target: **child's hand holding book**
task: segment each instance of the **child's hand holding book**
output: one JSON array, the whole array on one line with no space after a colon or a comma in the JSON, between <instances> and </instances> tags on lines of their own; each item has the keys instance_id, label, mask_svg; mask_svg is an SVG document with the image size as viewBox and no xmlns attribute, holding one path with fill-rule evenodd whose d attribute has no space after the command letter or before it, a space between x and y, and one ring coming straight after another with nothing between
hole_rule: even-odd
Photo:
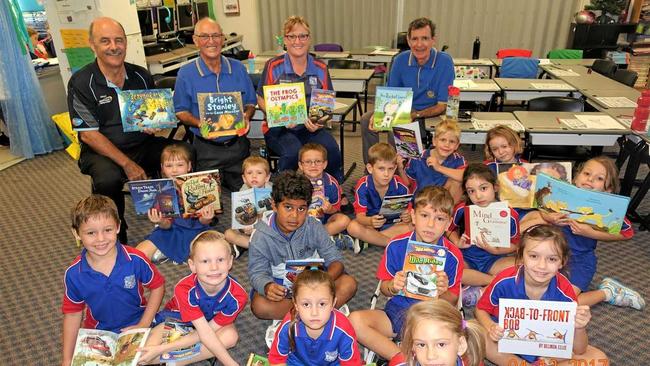
<instances>
[{"instance_id":1,"label":"child's hand holding book","mask_svg":"<svg viewBox=\"0 0 650 366\"><path fill-rule=\"evenodd\" d=\"M386 222L386 218L384 216L380 215L375 215L371 217L372 222L372 226L377 229L381 228L385 223Z\"/></svg>"}]
</instances>

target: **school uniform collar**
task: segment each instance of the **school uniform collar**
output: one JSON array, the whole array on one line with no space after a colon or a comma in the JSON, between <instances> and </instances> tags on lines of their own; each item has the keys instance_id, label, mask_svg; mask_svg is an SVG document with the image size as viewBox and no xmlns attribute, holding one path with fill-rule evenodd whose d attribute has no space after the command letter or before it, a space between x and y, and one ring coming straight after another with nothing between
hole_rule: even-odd
<instances>
[{"instance_id":1,"label":"school uniform collar","mask_svg":"<svg viewBox=\"0 0 650 366\"><path fill-rule=\"evenodd\" d=\"M131 259L123 245L117 241L115 246L117 251L116 260L113 269L112 274L116 268L131 261ZM87 260L86 255L88 250L84 248L81 253L80 272L96 272L90 265Z\"/></svg>"},{"instance_id":2,"label":"school uniform collar","mask_svg":"<svg viewBox=\"0 0 650 366\"><path fill-rule=\"evenodd\" d=\"M230 278L228 275L225 280L223 288L215 295L211 296L207 294L198 281L197 275L194 273L194 283L195 293L197 300L205 299L216 298L218 302L221 302L227 293L230 287Z\"/></svg>"},{"instance_id":3,"label":"school uniform collar","mask_svg":"<svg viewBox=\"0 0 650 366\"><path fill-rule=\"evenodd\" d=\"M195 66L198 72L201 77L205 77L211 75L217 75L213 71L209 69L202 57L197 57L195 61ZM220 54L221 65L221 69L219 73L222 74L232 74L232 66L230 60L226 57Z\"/></svg>"},{"instance_id":4,"label":"school uniform collar","mask_svg":"<svg viewBox=\"0 0 650 366\"><path fill-rule=\"evenodd\" d=\"M311 75L318 75L319 70L315 65L314 61L314 57L309 53L307 55L307 66L305 72L302 76ZM286 52L283 57L284 58L283 65L284 70L284 74L292 74L297 75L293 69L289 55Z\"/></svg>"},{"instance_id":5,"label":"school uniform collar","mask_svg":"<svg viewBox=\"0 0 650 366\"><path fill-rule=\"evenodd\" d=\"M438 55L438 51L434 48L430 49L430 54L428 60L426 61L424 65L420 66L417 61L417 60L413 55L411 51L407 51L409 52L408 66L413 67L417 67L428 68L433 69Z\"/></svg>"},{"instance_id":6,"label":"school uniform collar","mask_svg":"<svg viewBox=\"0 0 650 366\"><path fill-rule=\"evenodd\" d=\"M334 326L335 315L334 310L332 310L329 319L323 329L323 331L315 341L323 341L325 340L330 341L332 340L335 327ZM305 324L302 321L298 321L295 325L295 330L296 338L306 338L313 339L308 335Z\"/></svg>"},{"instance_id":7,"label":"school uniform collar","mask_svg":"<svg viewBox=\"0 0 650 366\"><path fill-rule=\"evenodd\" d=\"M516 293L514 298L529 299L525 289L525 274L523 265L519 265L515 277L515 289ZM554 300L554 296L550 293L552 289L557 288L557 274L553 277L552 277L548 285L547 289L540 299L541 301L548 300Z\"/></svg>"}]
</instances>

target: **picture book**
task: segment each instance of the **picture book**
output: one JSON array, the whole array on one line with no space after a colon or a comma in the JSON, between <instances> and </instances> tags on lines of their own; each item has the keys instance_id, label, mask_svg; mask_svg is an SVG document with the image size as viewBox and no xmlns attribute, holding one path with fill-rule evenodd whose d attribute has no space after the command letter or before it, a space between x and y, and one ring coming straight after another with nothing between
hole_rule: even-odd
<instances>
[{"instance_id":1,"label":"picture book","mask_svg":"<svg viewBox=\"0 0 650 366\"><path fill-rule=\"evenodd\" d=\"M119 334L103 330L81 328L78 333L71 365L74 366L133 366L137 365L141 354L136 350L143 346L150 332L150 328L138 328L129 330Z\"/></svg>"},{"instance_id":2,"label":"picture book","mask_svg":"<svg viewBox=\"0 0 650 366\"><path fill-rule=\"evenodd\" d=\"M401 214L407 209L409 205L412 200L413 194L406 194L404 195L388 196L384 196L380 210L378 215L382 215L386 220L386 223L392 223L399 222Z\"/></svg>"},{"instance_id":3,"label":"picture book","mask_svg":"<svg viewBox=\"0 0 650 366\"><path fill-rule=\"evenodd\" d=\"M271 210L271 188L252 188L244 191L234 192L231 193L232 205L232 229L241 229L253 226L264 212Z\"/></svg>"},{"instance_id":4,"label":"picture book","mask_svg":"<svg viewBox=\"0 0 650 366\"><path fill-rule=\"evenodd\" d=\"M404 124L392 128L395 142L395 146L398 154L407 159L420 157L424 150L420 128L418 121L410 123Z\"/></svg>"},{"instance_id":5,"label":"picture book","mask_svg":"<svg viewBox=\"0 0 650 366\"><path fill-rule=\"evenodd\" d=\"M185 174L175 177L175 181L181 196L180 200L183 211L183 217L196 217L199 210L208 205L212 205L216 211L221 209L220 198L220 180L219 169L215 170L205 171Z\"/></svg>"},{"instance_id":6,"label":"picture book","mask_svg":"<svg viewBox=\"0 0 650 366\"><path fill-rule=\"evenodd\" d=\"M511 220L510 209L507 202L494 202L485 207L481 207L477 205L469 205L464 208L465 230L466 236L470 238L471 244L476 245L479 237L490 246L495 247L502 247L506 248L510 247L511 227Z\"/></svg>"},{"instance_id":7,"label":"picture book","mask_svg":"<svg viewBox=\"0 0 650 366\"><path fill-rule=\"evenodd\" d=\"M147 215L148 211L153 208L157 210L164 216L174 216L180 214L179 201L174 180L170 178L162 179L131 181L127 182L135 208L136 214L141 215Z\"/></svg>"},{"instance_id":8,"label":"picture book","mask_svg":"<svg viewBox=\"0 0 650 366\"><path fill-rule=\"evenodd\" d=\"M534 196L533 207L549 211L567 214L568 218L592 225L595 229L617 235L621 230L626 213L630 198L605 192L601 192L578 188L571 184L542 173L537 175L536 191Z\"/></svg>"},{"instance_id":9,"label":"picture book","mask_svg":"<svg viewBox=\"0 0 650 366\"><path fill-rule=\"evenodd\" d=\"M389 131L395 126L412 122L410 113L412 105L413 93L412 88L384 87L377 87L375 101L375 106L373 118L373 128L377 131Z\"/></svg>"},{"instance_id":10,"label":"picture book","mask_svg":"<svg viewBox=\"0 0 650 366\"><path fill-rule=\"evenodd\" d=\"M501 298L499 302L499 324L504 330L504 336L498 342L498 352L516 354L534 355L545 357L571 358L573 347L573 342L575 327L575 318L577 306L576 302L541 301L537 300L520 300Z\"/></svg>"},{"instance_id":11,"label":"picture book","mask_svg":"<svg viewBox=\"0 0 650 366\"><path fill-rule=\"evenodd\" d=\"M193 326L189 323L185 323L172 319L166 319L164 323L162 337L162 344L167 344L173 342L182 337L188 334L194 330ZM200 343L197 343L191 346L173 351L162 353L159 359L160 363L167 363L190 359L191 358L200 353Z\"/></svg>"},{"instance_id":12,"label":"picture book","mask_svg":"<svg viewBox=\"0 0 650 366\"><path fill-rule=\"evenodd\" d=\"M309 267L313 266L322 267L324 264L324 259L320 258L307 258L309 259L295 260L287 260L285 263L285 273L282 284L287 290L286 294L287 298L292 298L292 287L294 282L296 278L301 272Z\"/></svg>"},{"instance_id":13,"label":"picture book","mask_svg":"<svg viewBox=\"0 0 650 366\"><path fill-rule=\"evenodd\" d=\"M437 271L443 271L446 260L447 249L443 246L411 240L410 239L407 245L403 268L403 270L406 275L406 286L400 293L400 295L416 299L425 300L432 298L437 298L438 294L437 285Z\"/></svg>"},{"instance_id":14,"label":"picture book","mask_svg":"<svg viewBox=\"0 0 650 366\"><path fill-rule=\"evenodd\" d=\"M572 181L572 162L542 162L540 163L501 163L497 164L497 171L499 187L499 196L501 201L507 201L511 207L518 208L532 208L536 182L536 175L541 172L562 180L568 182Z\"/></svg>"},{"instance_id":15,"label":"picture book","mask_svg":"<svg viewBox=\"0 0 650 366\"><path fill-rule=\"evenodd\" d=\"M123 129L124 132L142 131L147 128L156 129L163 129L176 127L178 121L175 113L171 89L148 89L146 90L123 90L117 93Z\"/></svg>"},{"instance_id":16,"label":"picture book","mask_svg":"<svg viewBox=\"0 0 650 366\"><path fill-rule=\"evenodd\" d=\"M292 124L303 124L307 118L306 99L303 83L285 83L274 85L264 85L263 89L268 127L283 127Z\"/></svg>"},{"instance_id":17,"label":"picture book","mask_svg":"<svg viewBox=\"0 0 650 366\"><path fill-rule=\"evenodd\" d=\"M267 358L260 355L254 354L256 353L251 353L246 364L246 366L270 366L269 362Z\"/></svg>"},{"instance_id":18,"label":"picture book","mask_svg":"<svg viewBox=\"0 0 650 366\"><path fill-rule=\"evenodd\" d=\"M199 129L202 137L205 139L213 139L224 136L232 136L237 135L237 130L245 128L242 100L240 92L227 92L220 93L214 92L212 93L197 93L200 120L201 124Z\"/></svg>"},{"instance_id":19,"label":"picture book","mask_svg":"<svg viewBox=\"0 0 650 366\"><path fill-rule=\"evenodd\" d=\"M316 179L310 180L312 184L313 189L312 194L312 199L308 209L308 213L309 215L319 219L324 217L325 215L323 208L324 200L328 200L325 194L323 179Z\"/></svg>"},{"instance_id":20,"label":"picture book","mask_svg":"<svg viewBox=\"0 0 650 366\"><path fill-rule=\"evenodd\" d=\"M311 97L309 107L309 118L316 121L326 116L331 116L335 109L335 98L336 92L333 90L315 89L311 89Z\"/></svg>"}]
</instances>

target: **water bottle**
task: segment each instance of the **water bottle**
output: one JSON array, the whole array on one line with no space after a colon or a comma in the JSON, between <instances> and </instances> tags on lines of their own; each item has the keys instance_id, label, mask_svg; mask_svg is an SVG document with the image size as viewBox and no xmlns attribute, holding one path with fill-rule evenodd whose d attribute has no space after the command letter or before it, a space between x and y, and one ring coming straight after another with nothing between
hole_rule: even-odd
<instances>
[{"instance_id":1,"label":"water bottle","mask_svg":"<svg viewBox=\"0 0 650 366\"><path fill-rule=\"evenodd\" d=\"M255 70L255 57L251 50L248 56L248 73L250 74L254 74Z\"/></svg>"},{"instance_id":2,"label":"water bottle","mask_svg":"<svg viewBox=\"0 0 650 366\"><path fill-rule=\"evenodd\" d=\"M644 90L640 96L637 101L637 106L635 109L630 128L635 131L642 132L646 132L648 118L650 114L650 90Z\"/></svg>"},{"instance_id":3,"label":"water bottle","mask_svg":"<svg viewBox=\"0 0 650 366\"><path fill-rule=\"evenodd\" d=\"M447 119L451 119L458 120L459 109L460 101L460 89L452 85L448 86L448 100L447 104L446 115Z\"/></svg>"},{"instance_id":4,"label":"water bottle","mask_svg":"<svg viewBox=\"0 0 650 366\"><path fill-rule=\"evenodd\" d=\"M480 54L480 49L481 43L478 36L477 35L476 39L473 44L472 57L472 59L478 59Z\"/></svg>"}]
</instances>

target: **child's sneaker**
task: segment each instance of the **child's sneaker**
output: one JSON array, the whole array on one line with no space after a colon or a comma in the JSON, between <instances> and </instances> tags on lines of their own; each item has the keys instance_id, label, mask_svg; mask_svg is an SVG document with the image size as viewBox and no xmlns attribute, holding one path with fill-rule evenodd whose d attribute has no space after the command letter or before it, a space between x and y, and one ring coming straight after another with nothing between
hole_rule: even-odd
<instances>
[{"instance_id":1,"label":"child's sneaker","mask_svg":"<svg viewBox=\"0 0 650 366\"><path fill-rule=\"evenodd\" d=\"M281 323L281 320L274 320L271 325L268 326L265 333L265 341L268 348L270 349L271 346L273 342L275 334L277 330Z\"/></svg>"},{"instance_id":2,"label":"child's sneaker","mask_svg":"<svg viewBox=\"0 0 650 366\"><path fill-rule=\"evenodd\" d=\"M155 253L153 254L152 258L152 262L157 265L167 262L169 259L168 257L164 255L161 251L157 249Z\"/></svg>"},{"instance_id":3,"label":"child's sneaker","mask_svg":"<svg viewBox=\"0 0 650 366\"><path fill-rule=\"evenodd\" d=\"M463 307L472 307L476 305L482 293L483 288L479 286L465 286L462 290L462 303Z\"/></svg>"},{"instance_id":4,"label":"child's sneaker","mask_svg":"<svg viewBox=\"0 0 650 366\"><path fill-rule=\"evenodd\" d=\"M347 304L343 304L338 310L342 313L347 317L350 315L350 311L348 306Z\"/></svg>"},{"instance_id":5,"label":"child's sneaker","mask_svg":"<svg viewBox=\"0 0 650 366\"><path fill-rule=\"evenodd\" d=\"M645 301L637 291L633 290L612 278L606 277L601 282L598 287L599 289L611 292L611 297L608 302L613 305L625 307L631 307L638 310L642 310L645 306Z\"/></svg>"},{"instance_id":6,"label":"child's sneaker","mask_svg":"<svg viewBox=\"0 0 650 366\"><path fill-rule=\"evenodd\" d=\"M366 247L367 249L367 243L360 240L361 239L355 238L353 240L352 247L354 254L358 254L362 252Z\"/></svg>"},{"instance_id":7,"label":"child's sneaker","mask_svg":"<svg viewBox=\"0 0 650 366\"><path fill-rule=\"evenodd\" d=\"M232 248L234 259L238 259L241 255L241 253L238 246L234 244L232 244Z\"/></svg>"},{"instance_id":8,"label":"child's sneaker","mask_svg":"<svg viewBox=\"0 0 650 366\"><path fill-rule=\"evenodd\" d=\"M353 249L353 243L354 241L350 235L344 234L341 233L336 236L334 241L336 245L339 250Z\"/></svg>"}]
</instances>

